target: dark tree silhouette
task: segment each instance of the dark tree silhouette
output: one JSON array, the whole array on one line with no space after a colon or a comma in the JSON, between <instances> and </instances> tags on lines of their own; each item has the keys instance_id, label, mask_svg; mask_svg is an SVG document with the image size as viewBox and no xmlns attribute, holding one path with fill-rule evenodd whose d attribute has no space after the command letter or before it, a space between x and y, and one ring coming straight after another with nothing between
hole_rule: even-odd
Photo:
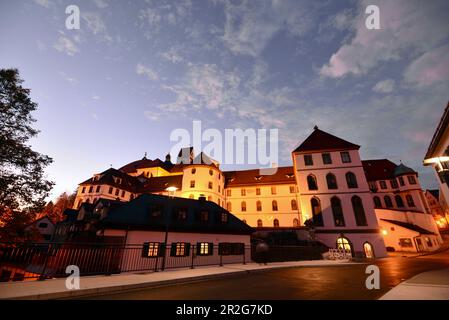
<instances>
[{"instance_id":1,"label":"dark tree silhouette","mask_svg":"<svg viewBox=\"0 0 449 320\"><path fill-rule=\"evenodd\" d=\"M22 87L22 80L17 69L0 69L0 226L7 229L8 225L14 225L16 230L17 225L23 225L31 221L34 217L33 212L38 212L44 204L44 200L53 186L53 182L47 181L44 176L44 168L52 162L51 158L32 150L27 143L31 138L36 136L39 132L31 126L35 120L30 114L37 109L37 104L30 99L30 90Z\"/></svg>"}]
</instances>

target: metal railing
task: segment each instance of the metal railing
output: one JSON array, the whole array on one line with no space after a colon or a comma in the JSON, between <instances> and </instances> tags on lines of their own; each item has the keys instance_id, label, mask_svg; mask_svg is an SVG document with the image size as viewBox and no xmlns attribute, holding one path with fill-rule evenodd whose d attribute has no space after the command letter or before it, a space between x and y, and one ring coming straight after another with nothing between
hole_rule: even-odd
<instances>
[{"instance_id":1,"label":"metal railing","mask_svg":"<svg viewBox=\"0 0 449 320\"><path fill-rule=\"evenodd\" d=\"M142 244L133 244L123 245L88 243L84 244L60 243L24 243L0 244L0 281L42 280L50 278L67 277L66 266L74 265L79 268L81 276L92 275L107 275L128 272L155 272L175 268L194 268L200 266L222 266L228 264L248 263L252 261L257 262L266 262L321 259L322 248L307 246L272 246L263 257L255 251L255 246L242 246L239 252L234 252L230 254L220 251L219 245L215 244L211 247L208 255L202 255L197 249L197 244L191 244L190 249L182 255L174 255L171 245L161 246L161 251L150 257Z\"/></svg>"}]
</instances>

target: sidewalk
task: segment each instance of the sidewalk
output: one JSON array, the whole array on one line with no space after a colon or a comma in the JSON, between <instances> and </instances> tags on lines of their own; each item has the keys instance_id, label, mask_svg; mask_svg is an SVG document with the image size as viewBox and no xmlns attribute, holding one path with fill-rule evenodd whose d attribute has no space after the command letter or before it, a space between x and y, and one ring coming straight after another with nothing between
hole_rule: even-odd
<instances>
[{"instance_id":1,"label":"sidewalk","mask_svg":"<svg viewBox=\"0 0 449 320\"><path fill-rule=\"evenodd\" d=\"M260 265L255 263L241 264L232 264L223 266L203 267L198 267L194 269L174 269L161 272L122 274L107 276L90 276L80 278L80 290L68 290L65 286L65 278L40 281L10 282L0 283L0 299L51 299L74 298L90 295L111 293L144 288L170 285L242 274L282 268L325 266L335 266L351 264L353 263L346 260L339 261L325 260L314 260L312 261L299 261L270 263L267 265Z\"/></svg>"},{"instance_id":2,"label":"sidewalk","mask_svg":"<svg viewBox=\"0 0 449 320\"><path fill-rule=\"evenodd\" d=\"M379 299L381 300L449 300L449 269L442 269L419 274L395 287Z\"/></svg>"}]
</instances>

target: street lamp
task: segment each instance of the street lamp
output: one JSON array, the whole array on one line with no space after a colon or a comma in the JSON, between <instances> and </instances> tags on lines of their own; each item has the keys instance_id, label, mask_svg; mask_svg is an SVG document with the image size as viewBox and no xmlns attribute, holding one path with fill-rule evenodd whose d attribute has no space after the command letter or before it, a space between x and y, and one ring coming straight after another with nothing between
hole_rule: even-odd
<instances>
[{"instance_id":1,"label":"street lamp","mask_svg":"<svg viewBox=\"0 0 449 320\"><path fill-rule=\"evenodd\" d=\"M164 239L165 247L165 251L163 257L162 266L161 268L162 272L165 268L166 256L167 251L166 253L168 242L168 237L169 223L171 218L169 214L165 219L165 241ZM170 186L165 189L167 190L169 198L174 198L175 194L175 193L178 189L179 188L172 186Z\"/></svg>"}]
</instances>

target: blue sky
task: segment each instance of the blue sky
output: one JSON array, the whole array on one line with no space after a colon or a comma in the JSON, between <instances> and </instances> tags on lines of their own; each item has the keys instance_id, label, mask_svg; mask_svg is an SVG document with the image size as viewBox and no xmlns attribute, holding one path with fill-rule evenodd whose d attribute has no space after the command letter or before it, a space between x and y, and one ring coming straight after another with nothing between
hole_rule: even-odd
<instances>
[{"instance_id":1,"label":"blue sky","mask_svg":"<svg viewBox=\"0 0 449 320\"><path fill-rule=\"evenodd\" d=\"M279 128L280 165L291 165L290 151L309 134L315 124L324 130L361 145L362 159L387 158L396 162L402 161L420 172L420 179L425 187L435 187L437 183L431 170L422 166L422 160L438 121L449 98L449 1L302 1L298 0L246 1L164 1L110 0L80 1L46 0L24 1L0 0L0 67L17 67L39 108L35 115L41 134L31 142L35 149L52 157L55 161L47 170L49 178L57 182L53 194L74 190L79 182L112 166L117 168L148 153L149 158L163 158L174 143L168 139L175 128L192 129L192 120L201 120L204 128L267 128ZM368 30L365 26L365 8L371 4L379 5L381 30ZM81 9L81 30L67 30L65 7L75 4Z\"/></svg>"}]
</instances>

